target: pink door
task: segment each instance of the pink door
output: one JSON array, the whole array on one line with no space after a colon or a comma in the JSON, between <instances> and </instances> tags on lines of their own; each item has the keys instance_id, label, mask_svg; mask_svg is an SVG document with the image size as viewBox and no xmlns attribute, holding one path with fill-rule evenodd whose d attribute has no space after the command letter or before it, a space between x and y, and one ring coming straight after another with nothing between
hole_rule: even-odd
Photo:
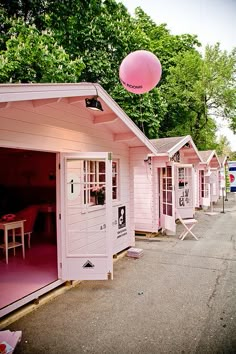
<instances>
[{"instance_id":1,"label":"pink door","mask_svg":"<svg viewBox=\"0 0 236 354\"><path fill-rule=\"evenodd\" d=\"M112 162L110 153L80 153L76 154L63 154L61 157L61 210L58 212L62 215L59 223L61 235L60 236L59 250L61 255L61 278L64 280L99 280L112 278L113 274L112 233Z\"/></svg>"},{"instance_id":2,"label":"pink door","mask_svg":"<svg viewBox=\"0 0 236 354\"><path fill-rule=\"evenodd\" d=\"M176 229L175 216L175 208L174 185L174 163L172 166L168 166L161 168L161 203L160 207L161 213L161 227L173 233L175 233Z\"/></svg>"}]
</instances>

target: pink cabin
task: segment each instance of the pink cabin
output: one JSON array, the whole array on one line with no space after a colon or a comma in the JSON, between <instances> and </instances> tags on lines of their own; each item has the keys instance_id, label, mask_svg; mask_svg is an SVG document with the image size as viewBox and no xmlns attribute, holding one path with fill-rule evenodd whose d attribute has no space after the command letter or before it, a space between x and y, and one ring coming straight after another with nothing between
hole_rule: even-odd
<instances>
[{"instance_id":1,"label":"pink cabin","mask_svg":"<svg viewBox=\"0 0 236 354\"><path fill-rule=\"evenodd\" d=\"M99 85L90 83L78 84L20 84L0 85L0 160L1 164L0 185L1 200L0 209L0 248L0 318L19 307L58 286L67 280L92 280L113 278L113 255L135 244L134 226L133 171L129 162L134 160L133 155L140 149L146 151L145 156L156 153L156 149L152 144L110 96ZM143 166L146 170L149 165L142 160Z\"/></svg>"},{"instance_id":2,"label":"pink cabin","mask_svg":"<svg viewBox=\"0 0 236 354\"><path fill-rule=\"evenodd\" d=\"M200 164L197 172L199 192L198 191L199 199L199 206L205 209L209 207L211 203L215 203L219 199L220 193L220 173L221 165L219 159L215 150L209 150L205 151L198 151L201 157L203 162Z\"/></svg>"},{"instance_id":3,"label":"pink cabin","mask_svg":"<svg viewBox=\"0 0 236 354\"><path fill-rule=\"evenodd\" d=\"M153 233L157 232L161 229L165 229L170 233L175 233L177 214L184 218L192 218L195 210L195 189L194 170L202 161L197 149L190 135L183 137L174 137L151 140L156 149L156 156L150 154L146 148L132 148L136 151L132 155L132 162L134 170L134 188L135 228L136 232L144 232Z\"/></svg>"}]
</instances>

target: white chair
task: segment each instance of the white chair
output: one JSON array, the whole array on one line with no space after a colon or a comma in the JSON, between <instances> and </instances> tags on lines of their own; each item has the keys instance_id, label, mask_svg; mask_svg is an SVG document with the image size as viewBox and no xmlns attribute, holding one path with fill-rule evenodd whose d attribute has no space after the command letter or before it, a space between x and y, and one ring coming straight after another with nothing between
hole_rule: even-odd
<instances>
[{"instance_id":1,"label":"white chair","mask_svg":"<svg viewBox=\"0 0 236 354\"><path fill-rule=\"evenodd\" d=\"M35 223L38 213L38 205L31 205L17 212L16 213L16 219L23 219L25 220L24 227L24 234L28 236L28 248L30 248L31 235L33 232L34 227ZM20 229L16 230L15 237L20 236L19 230Z\"/></svg>"},{"instance_id":2,"label":"white chair","mask_svg":"<svg viewBox=\"0 0 236 354\"><path fill-rule=\"evenodd\" d=\"M183 231L179 236L180 241L181 240L185 240L184 239L189 233L197 240L198 240L197 236L192 232L192 230L198 221L196 219L192 218L187 219L183 219L177 211L176 214L176 215L181 224L183 225L185 229Z\"/></svg>"}]
</instances>

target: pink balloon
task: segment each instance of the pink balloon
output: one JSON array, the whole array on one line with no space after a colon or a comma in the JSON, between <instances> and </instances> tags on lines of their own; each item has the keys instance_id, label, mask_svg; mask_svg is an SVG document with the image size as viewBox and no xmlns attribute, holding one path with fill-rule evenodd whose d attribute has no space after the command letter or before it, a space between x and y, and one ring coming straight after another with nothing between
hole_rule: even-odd
<instances>
[{"instance_id":1,"label":"pink balloon","mask_svg":"<svg viewBox=\"0 0 236 354\"><path fill-rule=\"evenodd\" d=\"M149 91L153 89L157 84L160 80L162 71L161 65L159 59L152 53L148 51L142 50L137 50L139 51L132 52L124 58L120 66L119 70L119 74L120 80L125 89L129 91L136 94L141 94Z\"/></svg>"}]
</instances>

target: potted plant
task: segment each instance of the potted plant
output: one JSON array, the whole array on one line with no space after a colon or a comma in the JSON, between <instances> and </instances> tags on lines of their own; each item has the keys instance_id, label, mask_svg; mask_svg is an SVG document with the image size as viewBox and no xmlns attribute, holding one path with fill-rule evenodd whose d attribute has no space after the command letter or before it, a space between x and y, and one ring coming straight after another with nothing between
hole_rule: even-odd
<instances>
[{"instance_id":1,"label":"potted plant","mask_svg":"<svg viewBox=\"0 0 236 354\"><path fill-rule=\"evenodd\" d=\"M95 204L98 205L103 205L105 201L105 187L104 185L102 186L97 186L92 188L91 191L91 196L95 198Z\"/></svg>"}]
</instances>

